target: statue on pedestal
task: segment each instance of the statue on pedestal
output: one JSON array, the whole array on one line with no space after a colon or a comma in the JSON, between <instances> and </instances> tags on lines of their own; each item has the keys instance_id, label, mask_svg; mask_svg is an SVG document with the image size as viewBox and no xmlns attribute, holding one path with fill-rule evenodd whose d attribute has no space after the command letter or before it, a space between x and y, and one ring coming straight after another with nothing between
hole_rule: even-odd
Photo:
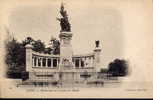
<instances>
[{"instance_id":1,"label":"statue on pedestal","mask_svg":"<svg viewBox=\"0 0 153 100\"><path fill-rule=\"evenodd\" d=\"M70 32L71 31L71 27L69 22L68 17L66 10L64 10L64 7L62 2L61 6L60 13L62 17L63 18L58 18L56 19L60 21L61 31Z\"/></svg>"},{"instance_id":2,"label":"statue on pedestal","mask_svg":"<svg viewBox=\"0 0 153 100\"><path fill-rule=\"evenodd\" d=\"M96 47L100 47L99 46L100 41L98 39L96 42L95 40Z\"/></svg>"}]
</instances>

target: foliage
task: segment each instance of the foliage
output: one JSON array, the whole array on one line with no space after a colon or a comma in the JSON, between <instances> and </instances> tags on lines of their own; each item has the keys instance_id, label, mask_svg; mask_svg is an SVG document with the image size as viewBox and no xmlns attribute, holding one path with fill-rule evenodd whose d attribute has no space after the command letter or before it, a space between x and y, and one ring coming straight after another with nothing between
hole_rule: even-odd
<instances>
[{"instance_id":1,"label":"foliage","mask_svg":"<svg viewBox=\"0 0 153 100\"><path fill-rule=\"evenodd\" d=\"M100 71L100 73L107 73L108 71L108 69L104 68L106 69L102 68Z\"/></svg>"},{"instance_id":2,"label":"foliage","mask_svg":"<svg viewBox=\"0 0 153 100\"><path fill-rule=\"evenodd\" d=\"M60 44L59 40L55 39L57 38L52 37L49 43L49 47L46 47L44 51L44 53L51 54L55 55L60 54Z\"/></svg>"},{"instance_id":3,"label":"foliage","mask_svg":"<svg viewBox=\"0 0 153 100\"><path fill-rule=\"evenodd\" d=\"M33 47L33 50L37 52L44 52L45 50L45 45L42 41L41 43L41 40L36 40L38 41L34 41L33 45L32 43Z\"/></svg>"},{"instance_id":4,"label":"foliage","mask_svg":"<svg viewBox=\"0 0 153 100\"><path fill-rule=\"evenodd\" d=\"M57 38L53 38L50 40L50 44L51 42L53 52L51 52L55 55L60 54L60 44L59 40L55 39Z\"/></svg>"},{"instance_id":5,"label":"foliage","mask_svg":"<svg viewBox=\"0 0 153 100\"><path fill-rule=\"evenodd\" d=\"M40 40L34 40L33 38L29 37L28 37L23 41L22 42L23 47L24 46L28 44L31 44L33 46L33 50L37 52L44 52L45 50L45 44Z\"/></svg>"},{"instance_id":6,"label":"foliage","mask_svg":"<svg viewBox=\"0 0 153 100\"><path fill-rule=\"evenodd\" d=\"M8 71L7 73L9 73L6 75L10 75L12 73L16 73L14 72L19 73L20 73L20 72L25 70L25 66L24 68L25 64L25 49L23 45L21 43L17 42L17 40L13 38L12 40L7 42L6 45L6 52L7 50L6 55L6 60L5 58L6 63L8 66Z\"/></svg>"},{"instance_id":7,"label":"foliage","mask_svg":"<svg viewBox=\"0 0 153 100\"><path fill-rule=\"evenodd\" d=\"M112 74L112 76L126 76L128 73L128 66L127 61L118 59L115 59L114 61L109 64L108 69L108 74Z\"/></svg>"},{"instance_id":8,"label":"foliage","mask_svg":"<svg viewBox=\"0 0 153 100\"><path fill-rule=\"evenodd\" d=\"M45 47L44 53L47 54L52 54L53 48L49 47L47 47L46 49Z\"/></svg>"},{"instance_id":9,"label":"foliage","mask_svg":"<svg viewBox=\"0 0 153 100\"><path fill-rule=\"evenodd\" d=\"M6 45L6 57L5 61L8 66L8 71L7 73L8 77L15 78L21 78L20 75L21 77L21 72L25 71L25 61L26 63L25 59L26 53L25 47L27 44L31 44L33 46L33 50L37 52L43 53L54 54L59 54L60 52L60 44L59 40L55 39L57 38L53 38L49 41L51 42L51 46L46 48L45 49L45 44L40 40L34 40L33 38L29 37L26 38L26 39L21 42L21 43L17 41L17 40L13 38L12 40L7 40Z\"/></svg>"}]
</instances>

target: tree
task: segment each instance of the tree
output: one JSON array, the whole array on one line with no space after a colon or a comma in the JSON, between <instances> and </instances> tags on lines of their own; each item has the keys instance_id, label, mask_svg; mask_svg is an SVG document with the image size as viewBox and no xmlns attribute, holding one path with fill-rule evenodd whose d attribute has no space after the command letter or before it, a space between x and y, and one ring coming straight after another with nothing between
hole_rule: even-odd
<instances>
[{"instance_id":1,"label":"tree","mask_svg":"<svg viewBox=\"0 0 153 100\"><path fill-rule=\"evenodd\" d=\"M52 53L49 51L52 51L54 55L55 54L59 54L60 52L60 46L59 39L58 41L55 37L55 39L51 39L52 45L51 47L47 48L45 48L45 44L40 40L36 40L36 41L32 38L31 37L27 37L26 39L21 42L23 43L18 42L17 40L13 38L14 39L8 40L6 42L6 57L5 61L8 66L7 74L8 72L7 76L11 78L21 78L21 72L24 72L25 70L25 61L26 63L25 59L26 53L25 45L30 44L33 46L33 50L37 52L44 53L50 53L48 54Z\"/></svg>"},{"instance_id":2,"label":"tree","mask_svg":"<svg viewBox=\"0 0 153 100\"><path fill-rule=\"evenodd\" d=\"M108 74L112 74L112 76L126 76L128 73L128 66L127 61L118 59L115 59L114 61L109 64L108 69Z\"/></svg>"},{"instance_id":3,"label":"tree","mask_svg":"<svg viewBox=\"0 0 153 100\"><path fill-rule=\"evenodd\" d=\"M7 50L6 55L6 57L5 61L8 66L8 70L7 74L8 72L7 76L9 77L11 73L11 77L17 78L18 76L18 78L21 76L17 75L18 72L18 74L25 70L25 49L23 45L21 43L17 42L17 40L13 38L12 40L7 42L6 45L6 52Z\"/></svg>"},{"instance_id":4,"label":"tree","mask_svg":"<svg viewBox=\"0 0 153 100\"><path fill-rule=\"evenodd\" d=\"M100 73L107 73L108 71L109 70L105 68L101 68L100 71Z\"/></svg>"},{"instance_id":5,"label":"tree","mask_svg":"<svg viewBox=\"0 0 153 100\"><path fill-rule=\"evenodd\" d=\"M22 45L25 46L28 44L31 44L33 46L33 50L37 52L45 52L45 44L40 40L35 40L31 37L27 37L23 42L22 40Z\"/></svg>"},{"instance_id":6,"label":"tree","mask_svg":"<svg viewBox=\"0 0 153 100\"><path fill-rule=\"evenodd\" d=\"M33 50L37 52L44 52L45 50L45 44L40 40L36 40L38 41L34 41L32 45L33 45Z\"/></svg>"},{"instance_id":7,"label":"tree","mask_svg":"<svg viewBox=\"0 0 153 100\"><path fill-rule=\"evenodd\" d=\"M52 37L50 41L50 46L51 44L50 48L50 52L53 52L51 53L55 55L60 54L60 44L59 40L55 39L57 38Z\"/></svg>"},{"instance_id":8,"label":"tree","mask_svg":"<svg viewBox=\"0 0 153 100\"><path fill-rule=\"evenodd\" d=\"M21 78L21 72L25 71L25 61L26 63L25 58L26 54L25 45L28 44L32 44L33 46L33 50L37 52L44 52L45 48L45 46L43 42L40 41L42 40L38 40L36 41L30 37L28 37L23 41L21 42L23 43L18 42L17 40L13 38L12 40L7 40L6 43L6 57L5 61L8 66L7 71L7 76L11 78Z\"/></svg>"},{"instance_id":9,"label":"tree","mask_svg":"<svg viewBox=\"0 0 153 100\"><path fill-rule=\"evenodd\" d=\"M53 49L51 47L47 47L47 49L46 47L44 53L47 54L52 54Z\"/></svg>"},{"instance_id":10,"label":"tree","mask_svg":"<svg viewBox=\"0 0 153 100\"><path fill-rule=\"evenodd\" d=\"M53 48L53 54L58 55L56 54L60 54L60 44L59 40L54 40L53 42L53 46L54 50Z\"/></svg>"}]
</instances>

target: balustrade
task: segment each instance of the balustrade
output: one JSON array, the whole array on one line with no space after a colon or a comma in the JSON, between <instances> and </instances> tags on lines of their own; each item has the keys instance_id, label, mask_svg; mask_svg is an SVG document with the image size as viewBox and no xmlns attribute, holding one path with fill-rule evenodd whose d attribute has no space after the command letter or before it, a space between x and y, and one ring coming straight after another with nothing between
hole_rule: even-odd
<instances>
[{"instance_id":1,"label":"balustrade","mask_svg":"<svg viewBox=\"0 0 153 100\"><path fill-rule=\"evenodd\" d=\"M31 55L33 56L32 59L32 65L33 67L46 68L57 68L59 65L59 57L47 57L43 56L45 57L40 57L37 55Z\"/></svg>"},{"instance_id":2,"label":"balustrade","mask_svg":"<svg viewBox=\"0 0 153 100\"><path fill-rule=\"evenodd\" d=\"M41 54L42 55L37 54L36 56L36 54L32 54L32 64L33 68L55 68L59 67L60 61L60 56L51 56L53 55L48 56L44 56ZM94 56L92 55L88 56L74 56L72 57L74 66L74 68L87 68L95 66L93 65L94 63Z\"/></svg>"},{"instance_id":3,"label":"balustrade","mask_svg":"<svg viewBox=\"0 0 153 100\"><path fill-rule=\"evenodd\" d=\"M73 62L75 66L75 68L82 68L93 67L94 65L93 66L94 62L93 64L94 60L94 56L81 56L79 57L73 57Z\"/></svg>"}]
</instances>

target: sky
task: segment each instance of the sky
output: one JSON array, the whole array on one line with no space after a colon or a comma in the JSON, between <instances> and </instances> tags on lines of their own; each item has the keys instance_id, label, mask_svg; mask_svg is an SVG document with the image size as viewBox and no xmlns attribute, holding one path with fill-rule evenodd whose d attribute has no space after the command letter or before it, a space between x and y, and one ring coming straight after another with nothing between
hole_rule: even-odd
<instances>
[{"instance_id":1,"label":"sky","mask_svg":"<svg viewBox=\"0 0 153 100\"><path fill-rule=\"evenodd\" d=\"M128 60L130 63L130 68L134 74L128 79L132 80L147 81L153 80L151 77L153 75L150 70L153 70L152 64L153 60L152 54L153 44L152 40L153 40L152 28L153 22L153 16L151 13L153 9L152 6L151 0L144 2L144 0L136 0L132 2L129 0L102 0L98 2L98 4L96 0L83 0L85 1L77 0L63 0L66 9L69 16L70 23L72 27L72 34L73 32L72 42L73 50L74 54L79 54L90 53L94 51L95 45L95 40L100 40L100 45L102 49L101 56L101 67L106 68L110 62L117 58L122 59L122 58ZM30 2L28 1L12 3L5 5L5 8L7 8L7 12L6 23L5 23L15 38L20 41L25 39L28 35L35 39L39 39L45 42L47 45L52 35L57 38L60 32L60 25L56 18L56 17L60 17L59 10L62 1L51 0L53 1L46 0L46 2L42 0L36 1L34 0Z\"/></svg>"},{"instance_id":2,"label":"sky","mask_svg":"<svg viewBox=\"0 0 153 100\"><path fill-rule=\"evenodd\" d=\"M95 48L95 40L100 40L100 45L102 49L102 53L103 65L107 67L107 64L112 61L116 58L120 58L122 54L123 50L123 35L124 35L122 26L122 16L120 12L118 10L108 6L108 7L104 5L97 5L97 3L91 3L93 2L79 4L75 3L63 2L65 6L65 10L67 10L67 14L68 13L73 35L72 39L72 43L73 49L74 54L78 54L91 53ZM60 15L59 13L61 2L55 3L53 1L53 3L41 5L39 4L34 4L32 5L28 4L16 6L11 12L9 16L9 29L13 34L13 36L18 39L16 40L22 41L28 36L32 37L37 40L38 39L42 40L47 46L51 37L52 36L58 38L58 36L60 32L60 25L56 18L61 16Z\"/></svg>"}]
</instances>

